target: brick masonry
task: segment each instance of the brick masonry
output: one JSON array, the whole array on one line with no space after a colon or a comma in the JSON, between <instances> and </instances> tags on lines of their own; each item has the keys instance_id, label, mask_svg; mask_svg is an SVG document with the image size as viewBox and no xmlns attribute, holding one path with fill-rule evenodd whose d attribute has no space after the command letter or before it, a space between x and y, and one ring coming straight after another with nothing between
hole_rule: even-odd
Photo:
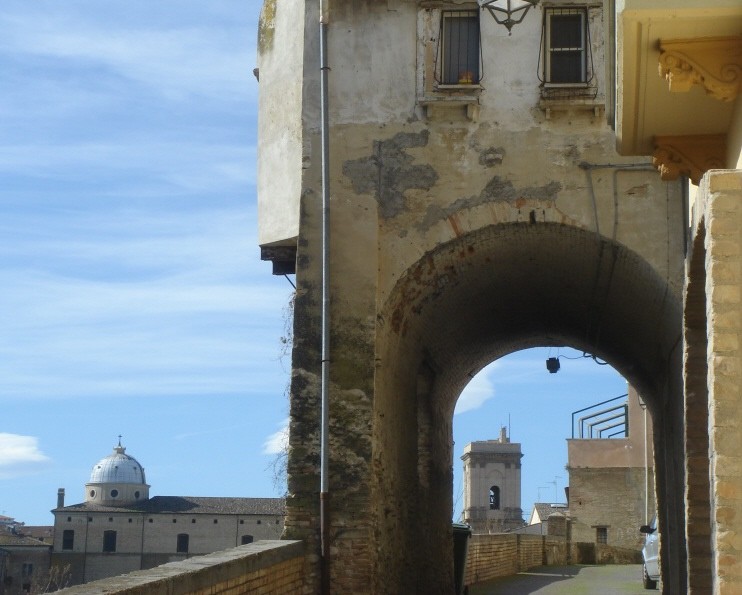
<instances>
[{"instance_id":1,"label":"brick masonry","mask_svg":"<svg viewBox=\"0 0 742 595\"><path fill-rule=\"evenodd\" d=\"M605 528L607 533L607 544L640 550L643 542L643 536L639 531L639 527L648 522L645 518L644 503L644 468L582 468L570 469L570 504L572 539L581 542L595 542L597 527ZM650 517L654 510L653 498L650 504ZM650 485L654 484L654 479L650 474Z\"/></svg>"},{"instance_id":2,"label":"brick masonry","mask_svg":"<svg viewBox=\"0 0 742 595\"><path fill-rule=\"evenodd\" d=\"M638 563L641 559L636 551L623 548L592 543L573 543L564 538L547 536L508 534L478 534L472 536L469 541L464 580L464 585L472 585L489 581L499 577L509 576L537 567L547 565L586 564L617 564Z\"/></svg>"},{"instance_id":3,"label":"brick masonry","mask_svg":"<svg viewBox=\"0 0 742 595\"><path fill-rule=\"evenodd\" d=\"M714 595L736 594L742 592L742 465L740 408L742 404L742 352L739 347L742 331L742 219L742 171L712 170L705 175L699 188L695 212L694 230L696 237L703 237L705 254L705 308L707 341L706 360L708 399L708 466L710 481L709 525L701 526L698 531L710 527L712 588ZM701 506L691 504L691 511L703 519Z\"/></svg>"}]
</instances>

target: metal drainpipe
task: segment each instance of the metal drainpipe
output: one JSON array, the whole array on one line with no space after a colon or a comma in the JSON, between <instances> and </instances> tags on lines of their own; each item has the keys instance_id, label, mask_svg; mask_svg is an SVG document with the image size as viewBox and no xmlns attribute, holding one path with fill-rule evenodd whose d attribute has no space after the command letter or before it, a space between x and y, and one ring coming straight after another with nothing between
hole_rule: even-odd
<instances>
[{"instance_id":1,"label":"metal drainpipe","mask_svg":"<svg viewBox=\"0 0 742 595\"><path fill-rule=\"evenodd\" d=\"M329 331L330 278L329 263L330 218L329 207L329 121L328 98L327 31L328 25L327 0L319 0L320 71L321 75L320 88L321 114L322 189L322 312L321 335L321 427L320 464L320 535L321 557L321 583L322 593L326 595L330 593L329 524L329 486L328 469L329 451L328 447L329 419L329 364L330 360Z\"/></svg>"}]
</instances>

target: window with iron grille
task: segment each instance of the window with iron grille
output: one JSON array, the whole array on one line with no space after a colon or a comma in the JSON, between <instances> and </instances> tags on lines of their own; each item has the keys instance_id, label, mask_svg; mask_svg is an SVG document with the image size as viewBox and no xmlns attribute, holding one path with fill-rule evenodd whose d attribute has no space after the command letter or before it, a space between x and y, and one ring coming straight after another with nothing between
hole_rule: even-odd
<instances>
[{"instance_id":1,"label":"window with iron grille","mask_svg":"<svg viewBox=\"0 0 742 595\"><path fill-rule=\"evenodd\" d=\"M62 540L62 550L70 550L74 549L74 530L64 530Z\"/></svg>"},{"instance_id":2,"label":"window with iron grille","mask_svg":"<svg viewBox=\"0 0 742 595\"><path fill-rule=\"evenodd\" d=\"M476 84L481 81L481 62L479 16L479 10L443 10L441 14L440 29L436 59L436 82L443 85L453 85Z\"/></svg>"},{"instance_id":3,"label":"window with iron grille","mask_svg":"<svg viewBox=\"0 0 742 595\"><path fill-rule=\"evenodd\" d=\"M584 86L590 83L593 77L592 56L590 50L590 38L586 8L574 7L570 8L546 8L544 12L544 22L542 40L542 55L543 65L541 76L545 85L564 86L576 85Z\"/></svg>"},{"instance_id":4,"label":"window with iron grille","mask_svg":"<svg viewBox=\"0 0 742 595\"><path fill-rule=\"evenodd\" d=\"M603 544L608 544L608 527L596 527L596 543Z\"/></svg>"}]
</instances>

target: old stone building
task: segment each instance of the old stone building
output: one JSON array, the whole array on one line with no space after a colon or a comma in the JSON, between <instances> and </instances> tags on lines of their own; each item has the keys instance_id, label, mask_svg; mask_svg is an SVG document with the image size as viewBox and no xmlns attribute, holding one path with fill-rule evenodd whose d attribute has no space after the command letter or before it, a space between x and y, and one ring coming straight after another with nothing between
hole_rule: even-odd
<instances>
[{"instance_id":1,"label":"old stone building","mask_svg":"<svg viewBox=\"0 0 742 595\"><path fill-rule=\"evenodd\" d=\"M569 504L569 513L571 536L574 541L603 543L640 550L644 540L637 528L649 522L655 512L655 495L653 439L649 415L635 390L630 386L625 406L626 411L624 435L620 437L581 436L568 440Z\"/></svg>"},{"instance_id":2,"label":"old stone building","mask_svg":"<svg viewBox=\"0 0 742 595\"><path fill-rule=\"evenodd\" d=\"M59 490L57 507L52 511L55 518L52 564L59 567L70 566L70 584L75 585L208 553L263 539L277 539L283 530L284 500L275 498L253 498L150 496L143 467L119 443L111 454L103 458L93 466L89 480L85 486L85 502L67 506L64 502L64 489Z\"/></svg>"},{"instance_id":3,"label":"old stone building","mask_svg":"<svg viewBox=\"0 0 742 595\"><path fill-rule=\"evenodd\" d=\"M467 445L461 458L463 462L463 503L462 520L471 526L473 533L496 533L518 528L524 525L521 503L521 448L519 443L511 443L506 428L502 427L499 439L473 442Z\"/></svg>"},{"instance_id":4,"label":"old stone building","mask_svg":"<svg viewBox=\"0 0 742 595\"><path fill-rule=\"evenodd\" d=\"M742 369L739 335L742 324L742 208L742 109L738 101L742 12L738 0L600 0L596 2L543 1L501 26L474 2L330 0L321 4L299 0L264 0L257 56L260 76L259 237L262 253L278 273L297 272L292 371L287 536L307 540L307 591L316 591L324 572L337 593L449 593L453 583L451 536L452 416L456 400L469 379L492 360L526 347L569 345L606 360L634 386L651 412L664 585L669 593L735 593L742 584L739 539L742 471L738 415ZM320 404L324 388L329 393L327 449L322 449ZM321 453L328 453L325 513L320 517ZM504 11L510 2L494 1L483 4ZM684 175L700 188L691 193Z\"/></svg>"},{"instance_id":5,"label":"old stone building","mask_svg":"<svg viewBox=\"0 0 742 595\"><path fill-rule=\"evenodd\" d=\"M50 578L49 573L50 568L51 544L47 543L40 539L25 535L21 535L2 529L0 533L0 595L21 595L31 592L44 592Z\"/></svg>"}]
</instances>

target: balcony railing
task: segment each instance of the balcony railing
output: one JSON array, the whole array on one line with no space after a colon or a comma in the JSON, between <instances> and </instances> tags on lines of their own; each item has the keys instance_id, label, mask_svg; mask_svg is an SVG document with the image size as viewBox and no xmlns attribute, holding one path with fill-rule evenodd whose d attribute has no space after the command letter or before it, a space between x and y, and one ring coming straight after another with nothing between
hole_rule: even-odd
<instances>
[{"instance_id":1,"label":"balcony railing","mask_svg":"<svg viewBox=\"0 0 742 595\"><path fill-rule=\"evenodd\" d=\"M587 439L597 439L624 438L628 437L629 431L628 402L628 393L590 406L576 411L572 413L572 438Z\"/></svg>"}]
</instances>

